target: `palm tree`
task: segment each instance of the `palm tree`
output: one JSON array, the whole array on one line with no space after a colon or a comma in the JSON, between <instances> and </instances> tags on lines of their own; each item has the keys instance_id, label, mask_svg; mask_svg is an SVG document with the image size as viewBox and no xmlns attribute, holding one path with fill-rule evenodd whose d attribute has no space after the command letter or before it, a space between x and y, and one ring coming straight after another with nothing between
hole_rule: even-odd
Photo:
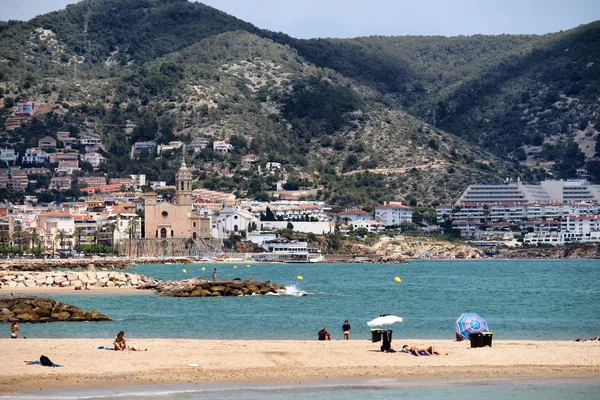
<instances>
[{"instance_id":1,"label":"palm tree","mask_svg":"<svg viewBox=\"0 0 600 400\"><path fill-rule=\"evenodd\" d=\"M14 230L12 235L13 239L13 241L18 241L19 246L22 251L22 246L23 236L24 234L22 226L19 224L14 227Z\"/></svg>"},{"instance_id":2,"label":"palm tree","mask_svg":"<svg viewBox=\"0 0 600 400\"><path fill-rule=\"evenodd\" d=\"M11 241L10 240L10 235L8 231L3 230L1 231L0 232L0 242L2 245L2 247L6 247L7 242Z\"/></svg>"},{"instance_id":3,"label":"palm tree","mask_svg":"<svg viewBox=\"0 0 600 400\"><path fill-rule=\"evenodd\" d=\"M65 231L61 229L61 230L58 231L57 238L59 242L59 251L62 251L64 246L64 240L66 237L67 236Z\"/></svg>"},{"instance_id":4,"label":"palm tree","mask_svg":"<svg viewBox=\"0 0 600 400\"><path fill-rule=\"evenodd\" d=\"M80 227L76 228L75 228L74 232L76 240L76 244L78 251L80 251L81 241L81 237L82 237L84 233L84 229Z\"/></svg>"},{"instance_id":5,"label":"palm tree","mask_svg":"<svg viewBox=\"0 0 600 400\"><path fill-rule=\"evenodd\" d=\"M37 230L34 229L31 233L30 238L32 245L33 249L37 248L37 253L39 254L41 250L41 244L42 242L41 237L37 231Z\"/></svg>"},{"instance_id":6,"label":"palm tree","mask_svg":"<svg viewBox=\"0 0 600 400\"><path fill-rule=\"evenodd\" d=\"M126 231L126 232L129 238L129 255L131 258L131 247L133 239L137 234L138 221L137 218L134 218L129 221Z\"/></svg>"}]
</instances>

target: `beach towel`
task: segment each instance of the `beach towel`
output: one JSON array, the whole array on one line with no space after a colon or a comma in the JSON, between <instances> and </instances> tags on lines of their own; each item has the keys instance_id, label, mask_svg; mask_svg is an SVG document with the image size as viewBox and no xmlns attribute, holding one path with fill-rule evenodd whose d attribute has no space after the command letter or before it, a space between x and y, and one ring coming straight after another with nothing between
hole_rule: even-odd
<instances>
[{"instance_id":1,"label":"beach towel","mask_svg":"<svg viewBox=\"0 0 600 400\"><path fill-rule=\"evenodd\" d=\"M408 354L415 356L416 356L416 355L410 352L403 351L399 351L399 353L403 353ZM422 356L429 356L429 354L425 352L419 352L419 355Z\"/></svg>"},{"instance_id":2,"label":"beach towel","mask_svg":"<svg viewBox=\"0 0 600 400\"><path fill-rule=\"evenodd\" d=\"M40 360L37 360L33 361L25 361L27 365L39 365L46 366L54 368L58 367L62 367L63 365L51 363L52 364L44 364L39 361Z\"/></svg>"},{"instance_id":3,"label":"beach towel","mask_svg":"<svg viewBox=\"0 0 600 400\"><path fill-rule=\"evenodd\" d=\"M110 347L99 346L98 349L103 350L107 350L114 351L114 348Z\"/></svg>"}]
</instances>

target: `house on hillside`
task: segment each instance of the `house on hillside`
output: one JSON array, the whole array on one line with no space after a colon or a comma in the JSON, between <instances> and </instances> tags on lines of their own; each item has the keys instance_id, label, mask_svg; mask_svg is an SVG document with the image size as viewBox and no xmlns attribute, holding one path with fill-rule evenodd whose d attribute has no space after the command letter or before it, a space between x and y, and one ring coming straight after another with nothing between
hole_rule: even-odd
<instances>
[{"instance_id":1,"label":"house on hillside","mask_svg":"<svg viewBox=\"0 0 600 400\"><path fill-rule=\"evenodd\" d=\"M5 149L0 149L0 161L2 164L2 166L6 165L9 163L13 163L17 160L18 156L16 153L14 149L4 148Z\"/></svg>"},{"instance_id":2,"label":"house on hillside","mask_svg":"<svg viewBox=\"0 0 600 400\"><path fill-rule=\"evenodd\" d=\"M137 151L152 151L156 149L157 145L155 142L149 141L147 142L136 142L134 145L134 150Z\"/></svg>"},{"instance_id":3,"label":"house on hillside","mask_svg":"<svg viewBox=\"0 0 600 400\"><path fill-rule=\"evenodd\" d=\"M242 167L243 169L247 169L251 168L258 160L260 158L256 155L252 154L248 154L248 155L242 157Z\"/></svg>"},{"instance_id":4,"label":"house on hillside","mask_svg":"<svg viewBox=\"0 0 600 400\"><path fill-rule=\"evenodd\" d=\"M223 154L228 153L228 152L233 150L234 148L231 144L227 143L224 141L217 141L213 142L213 150L214 152Z\"/></svg>"},{"instance_id":5,"label":"house on hillside","mask_svg":"<svg viewBox=\"0 0 600 400\"><path fill-rule=\"evenodd\" d=\"M57 142L54 138L47 136L38 141L38 148L42 149L46 148L49 149L56 149Z\"/></svg>"},{"instance_id":6,"label":"house on hillside","mask_svg":"<svg viewBox=\"0 0 600 400\"><path fill-rule=\"evenodd\" d=\"M350 223L354 223L358 221L373 220L373 215L363 210L357 209L353 210L349 210L339 213L338 215L341 220Z\"/></svg>"},{"instance_id":7,"label":"house on hillside","mask_svg":"<svg viewBox=\"0 0 600 400\"><path fill-rule=\"evenodd\" d=\"M101 164L107 162L107 159L100 154L96 152L92 152L90 153L86 153L84 156L84 161L89 162L94 168L98 168Z\"/></svg>"},{"instance_id":8,"label":"house on hillside","mask_svg":"<svg viewBox=\"0 0 600 400\"><path fill-rule=\"evenodd\" d=\"M22 158L22 164L42 164L48 161L49 154L38 148L27 148L25 154Z\"/></svg>"},{"instance_id":9,"label":"house on hillside","mask_svg":"<svg viewBox=\"0 0 600 400\"><path fill-rule=\"evenodd\" d=\"M17 102L17 109L15 115L15 116L20 117L25 117L30 116L33 112L35 107L35 103L30 101L25 100L27 99L22 99Z\"/></svg>"},{"instance_id":10,"label":"house on hillside","mask_svg":"<svg viewBox=\"0 0 600 400\"><path fill-rule=\"evenodd\" d=\"M67 175L71 175L74 171L79 170L79 161L59 161L58 166L56 170L57 173L62 173Z\"/></svg>"},{"instance_id":11,"label":"house on hillside","mask_svg":"<svg viewBox=\"0 0 600 400\"><path fill-rule=\"evenodd\" d=\"M71 177L52 177L50 181L49 189L62 190L64 190L71 189L72 181Z\"/></svg>"},{"instance_id":12,"label":"house on hillside","mask_svg":"<svg viewBox=\"0 0 600 400\"><path fill-rule=\"evenodd\" d=\"M412 218L413 212L412 208L403 204L399 202L390 202L383 205L375 207L375 220L382 223L387 226L399 225L403 223L412 222Z\"/></svg>"}]
</instances>

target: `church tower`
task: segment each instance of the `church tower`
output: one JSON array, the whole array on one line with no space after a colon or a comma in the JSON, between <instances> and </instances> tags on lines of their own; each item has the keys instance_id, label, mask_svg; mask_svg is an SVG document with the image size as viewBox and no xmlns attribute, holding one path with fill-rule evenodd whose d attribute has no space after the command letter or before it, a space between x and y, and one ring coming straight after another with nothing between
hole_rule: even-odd
<instances>
[{"instance_id":1,"label":"church tower","mask_svg":"<svg viewBox=\"0 0 600 400\"><path fill-rule=\"evenodd\" d=\"M179 206L191 206L193 202L192 195L192 174L186 165L184 158L182 164L176 175L176 204Z\"/></svg>"}]
</instances>

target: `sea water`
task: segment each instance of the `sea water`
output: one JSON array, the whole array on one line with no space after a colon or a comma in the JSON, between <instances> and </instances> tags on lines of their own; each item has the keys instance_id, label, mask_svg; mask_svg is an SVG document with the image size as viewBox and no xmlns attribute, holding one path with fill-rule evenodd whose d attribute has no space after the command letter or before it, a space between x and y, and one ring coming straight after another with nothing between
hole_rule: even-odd
<instances>
[{"instance_id":1,"label":"sea water","mask_svg":"<svg viewBox=\"0 0 600 400\"><path fill-rule=\"evenodd\" d=\"M111 322L80 323L21 324L21 335L32 338L98 338L98 345L109 345L116 332L123 329L129 338L275 339L295 339L314 340L319 327L326 326L334 339L342 339L341 324L348 318L352 326L351 340L370 338L367 321L384 313L399 314L405 321L393 326L395 340L406 338L454 339L456 317L465 312L475 312L485 318L496 339L553 340L571 340L600 335L600 263L596 260L516 260L452 261L412 261L408 264L248 264L141 265L132 267L133 272L161 279L182 279L197 276L210 277L214 267L220 280L233 278L267 280L286 286L286 295L209 298L185 298L163 297L150 294L112 294L90 291L42 295L87 309L95 308L112 318ZM275 384L158 385L154 386L47 391L43 393L23 392L17 398L130 399L293 399L345 400L366 399L452 399L475 398L498 399L600 399L600 378L587 379L539 380L385 380ZM394 277L401 277L402 283L395 283Z\"/></svg>"},{"instance_id":2,"label":"sea water","mask_svg":"<svg viewBox=\"0 0 600 400\"><path fill-rule=\"evenodd\" d=\"M320 400L397 399L431 400L435 399L456 400L484 398L489 400L502 399L555 400L580 400L597 399L600 394L600 379L591 379L515 380L502 379L474 380L401 380L389 379L354 381L334 381L324 382L260 384L210 384L196 385L190 384L172 385L139 386L92 389L64 389L44 391L27 391L14 396L0 397L5 400L76 399L98 400L125 399L147 400L152 399L170 400L231 399L264 400L293 400L316 399Z\"/></svg>"},{"instance_id":3,"label":"sea water","mask_svg":"<svg viewBox=\"0 0 600 400\"><path fill-rule=\"evenodd\" d=\"M103 338L108 345L118 330L124 330L129 338L272 339L315 339L317 331L324 325L332 334L332 339L342 339L341 325L347 318L352 326L351 339L369 339L371 330L365 323L381 314L396 314L405 320L392 326L394 338L453 339L456 319L461 313L474 312L486 319L495 339L552 340L571 340L600 335L600 262L596 260L479 260L412 261L407 264L247 264L138 265L131 268L134 272L161 279L180 279L202 276L209 278L214 267L220 280L233 278L267 280L287 286L286 295L196 298L163 297L150 294L111 294L89 291L43 295L90 310L94 308L113 319L108 322L81 323L21 324L21 336L33 338ZM402 283L395 283L394 277L401 277Z\"/></svg>"}]
</instances>

